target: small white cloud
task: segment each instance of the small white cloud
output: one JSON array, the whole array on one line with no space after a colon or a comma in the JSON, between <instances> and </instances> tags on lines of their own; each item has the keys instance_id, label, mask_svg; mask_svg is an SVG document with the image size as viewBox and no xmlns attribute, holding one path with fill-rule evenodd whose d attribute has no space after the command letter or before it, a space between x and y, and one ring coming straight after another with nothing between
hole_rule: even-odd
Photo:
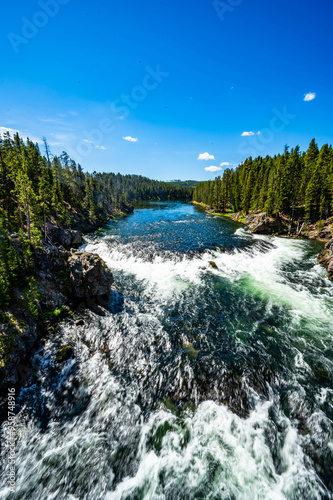
<instances>
[{"instance_id":1,"label":"small white cloud","mask_svg":"<svg viewBox=\"0 0 333 500\"><path fill-rule=\"evenodd\" d=\"M123 137L124 140L131 142L137 142L138 140L138 138L134 138L130 136Z\"/></svg>"},{"instance_id":2,"label":"small white cloud","mask_svg":"<svg viewBox=\"0 0 333 500\"><path fill-rule=\"evenodd\" d=\"M210 167L205 167L205 171L212 172L214 172L222 170L222 168L217 166L208 166Z\"/></svg>"},{"instance_id":3,"label":"small white cloud","mask_svg":"<svg viewBox=\"0 0 333 500\"><path fill-rule=\"evenodd\" d=\"M212 155L211 155L207 152L200 154L199 155L197 159L200 160L213 160L216 158Z\"/></svg>"},{"instance_id":4,"label":"small white cloud","mask_svg":"<svg viewBox=\"0 0 333 500\"><path fill-rule=\"evenodd\" d=\"M119 116L114 118L117 119L121 120L125 119L125 116Z\"/></svg>"},{"instance_id":5,"label":"small white cloud","mask_svg":"<svg viewBox=\"0 0 333 500\"><path fill-rule=\"evenodd\" d=\"M95 148L103 150L104 150L108 149L104 146L100 145L96 145Z\"/></svg>"},{"instance_id":6,"label":"small white cloud","mask_svg":"<svg viewBox=\"0 0 333 500\"><path fill-rule=\"evenodd\" d=\"M244 137L245 136L249 136L260 135L260 131L256 132L250 131L245 131L240 135Z\"/></svg>"},{"instance_id":7,"label":"small white cloud","mask_svg":"<svg viewBox=\"0 0 333 500\"><path fill-rule=\"evenodd\" d=\"M224 166L228 166L231 164L228 162L223 162L219 165L222 167Z\"/></svg>"},{"instance_id":8,"label":"small white cloud","mask_svg":"<svg viewBox=\"0 0 333 500\"><path fill-rule=\"evenodd\" d=\"M316 93L312 92L310 92L304 95L304 101L310 101L315 99L316 95Z\"/></svg>"},{"instance_id":9,"label":"small white cloud","mask_svg":"<svg viewBox=\"0 0 333 500\"><path fill-rule=\"evenodd\" d=\"M9 132L11 135L16 133L16 132L20 133L17 129L13 129L8 127L2 127L4 126L0 127L0 134L2 134L6 132Z\"/></svg>"},{"instance_id":10,"label":"small white cloud","mask_svg":"<svg viewBox=\"0 0 333 500\"><path fill-rule=\"evenodd\" d=\"M6 132L10 132L8 133L12 136L17 133L18 133L21 138L25 141L29 138L29 140L35 143L38 142L38 143L42 143L42 140L39 138L27 133L27 131L19 131L18 129L14 129L7 127L2 127L4 126L0 127L0 135L5 133Z\"/></svg>"},{"instance_id":11,"label":"small white cloud","mask_svg":"<svg viewBox=\"0 0 333 500\"><path fill-rule=\"evenodd\" d=\"M83 139L83 142L92 143L94 142L88 139Z\"/></svg>"}]
</instances>

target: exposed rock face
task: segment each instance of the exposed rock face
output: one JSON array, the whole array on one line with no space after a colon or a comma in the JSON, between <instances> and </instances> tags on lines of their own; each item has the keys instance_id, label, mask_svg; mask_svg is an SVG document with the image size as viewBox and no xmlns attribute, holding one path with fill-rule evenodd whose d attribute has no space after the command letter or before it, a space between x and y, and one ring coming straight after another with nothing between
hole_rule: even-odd
<instances>
[{"instance_id":1,"label":"exposed rock face","mask_svg":"<svg viewBox=\"0 0 333 500\"><path fill-rule=\"evenodd\" d=\"M59 290L59 289L56 285L53 280L42 279L39 283L39 292L41 295L41 304L45 307L50 310L54 310L55 308L60 307L66 304L67 300L67 296Z\"/></svg>"},{"instance_id":2,"label":"exposed rock face","mask_svg":"<svg viewBox=\"0 0 333 500\"><path fill-rule=\"evenodd\" d=\"M333 280L333 239L331 239L326 243L325 248L317 257L319 260L319 262L325 266L327 270L329 278Z\"/></svg>"},{"instance_id":3,"label":"exposed rock face","mask_svg":"<svg viewBox=\"0 0 333 500\"><path fill-rule=\"evenodd\" d=\"M56 245L60 245L65 248L76 247L80 246L82 243L82 234L80 230L75 230L59 228L51 223L46 223L46 232L47 236L52 243Z\"/></svg>"},{"instance_id":4,"label":"exposed rock face","mask_svg":"<svg viewBox=\"0 0 333 500\"><path fill-rule=\"evenodd\" d=\"M97 296L108 295L110 292L111 286L114 280L112 273L108 268L105 263L98 255L84 252L77 252L68 259L68 264L70 272L70 281L73 293L76 298L85 298Z\"/></svg>"},{"instance_id":5,"label":"exposed rock face","mask_svg":"<svg viewBox=\"0 0 333 500\"><path fill-rule=\"evenodd\" d=\"M278 230L277 223L274 219L270 217L264 212L257 214L249 214L246 218L246 223L252 233L268 234L272 234Z\"/></svg>"},{"instance_id":6,"label":"exposed rock face","mask_svg":"<svg viewBox=\"0 0 333 500\"><path fill-rule=\"evenodd\" d=\"M26 324L21 330L21 333L16 334L12 350L4 366L0 368L0 390L13 386L21 381L24 377L26 368L25 363L22 364L33 346L37 338L37 325L35 321L31 321L30 324ZM5 325L0 328L1 335L6 335L7 333Z\"/></svg>"}]
</instances>

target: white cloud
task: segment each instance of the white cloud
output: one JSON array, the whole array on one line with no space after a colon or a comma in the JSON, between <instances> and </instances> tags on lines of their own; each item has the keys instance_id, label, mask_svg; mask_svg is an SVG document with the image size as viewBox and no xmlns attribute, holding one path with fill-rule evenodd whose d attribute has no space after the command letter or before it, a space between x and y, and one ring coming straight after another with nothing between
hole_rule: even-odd
<instances>
[{"instance_id":1,"label":"white cloud","mask_svg":"<svg viewBox=\"0 0 333 500\"><path fill-rule=\"evenodd\" d=\"M4 126L0 127L0 134L2 134L6 132L8 132L12 135L16 133L16 132L20 132L16 129L14 129L7 127L2 127Z\"/></svg>"},{"instance_id":2,"label":"white cloud","mask_svg":"<svg viewBox=\"0 0 333 500\"><path fill-rule=\"evenodd\" d=\"M205 170L209 172L214 172L222 170L222 168L217 166L208 166L210 167L205 167Z\"/></svg>"},{"instance_id":3,"label":"white cloud","mask_svg":"<svg viewBox=\"0 0 333 500\"><path fill-rule=\"evenodd\" d=\"M88 139L83 139L83 142L92 143L94 142Z\"/></svg>"},{"instance_id":4,"label":"white cloud","mask_svg":"<svg viewBox=\"0 0 333 500\"><path fill-rule=\"evenodd\" d=\"M231 164L228 162L223 162L219 165L222 167L224 166L228 166Z\"/></svg>"},{"instance_id":5,"label":"white cloud","mask_svg":"<svg viewBox=\"0 0 333 500\"><path fill-rule=\"evenodd\" d=\"M13 129L8 127L2 127L4 126L0 127L0 135L6 133L4 132L9 132L12 137L15 133L18 133L21 138L25 141L29 138L29 140L35 143L37 142L41 144L42 142L41 138L39 138L27 133L26 131L22 132L17 129Z\"/></svg>"},{"instance_id":6,"label":"white cloud","mask_svg":"<svg viewBox=\"0 0 333 500\"><path fill-rule=\"evenodd\" d=\"M245 131L240 135L244 137L245 136L249 136L260 135L260 131L256 132L250 131Z\"/></svg>"},{"instance_id":7,"label":"white cloud","mask_svg":"<svg viewBox=\"0 0 333 500\"><path fill-rule=\"evenodd\" d=\"M216 158L212 155L211 155L207 152L200 154L199 155L197 159L200 160L213 160Z\"/></svg>"},{"instance_id":8,"label":"white cloud","mask_svg":"<svg viewBox=\"0 0 333 500\"><path fill-rule=\"evenodd\" d=\"M310 92L304 95L304 101L310 101L315 99L316 95L316 93L312 92Z\"/></svg>"},{"instance_id":9,"label":"white cloud","mask_svg":"<svg viewBox=\"0 0 333 500\"><path fill-rule=\"evenodd\" d=\"M108 149L104 146L100 145L96 145L95 148L103 150L104 150Z\"/></svg>"},{"instance_id":10,"label":"white cloud","mask_svg":"<svg viewBox=\"0 0 333 500\"><path fill-rule=\"evenodd\" d=\"M138 140L138 138L134 138L130 136L123 137L124 140L131 142L137 142Z\"/></svg>"}]
</instances>

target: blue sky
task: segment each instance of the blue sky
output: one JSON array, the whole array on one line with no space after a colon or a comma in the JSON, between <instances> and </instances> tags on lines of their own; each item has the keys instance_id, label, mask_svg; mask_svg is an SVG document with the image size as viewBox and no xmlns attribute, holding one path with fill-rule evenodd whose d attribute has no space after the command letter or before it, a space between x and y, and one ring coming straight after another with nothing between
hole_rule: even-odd
<instances>
[{"instance_id":1,"label":"blue sky","mask_svg":"<svg viewBox=\"0 0 333 500\"><path fill-rule=\"evenodd\" d=\"M333 5L329 0L305 1L229 0L163 1L49 0L18 1L3 4L1 22L0 131L8 127L38 142L45 135L54 155L66 150L85 170L141 174L155 179L210 179L223 172L224 168L238 164L247 157L282 152L285 144L305 149L314 136L320 145L333 142L332 58L333 38L331 26Z\"/></svg>"}]
</instances>

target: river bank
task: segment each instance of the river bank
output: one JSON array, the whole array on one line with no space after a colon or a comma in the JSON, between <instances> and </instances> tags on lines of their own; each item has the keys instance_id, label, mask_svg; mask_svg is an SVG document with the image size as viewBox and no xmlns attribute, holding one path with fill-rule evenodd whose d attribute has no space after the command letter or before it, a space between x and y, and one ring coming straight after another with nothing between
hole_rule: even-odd
<instances>
[{"instance_id":1,"label":"river bank","mask_svg":"<svg viewBox=\"0 0 333 500\"><path fill-rule=\"evenodd\" d=\"M236 222L246 225L253 234L262 234L278 236L282 237L311 239L326 243L325 248L317 257L320 263L327 269L328 275L332 280L333 277L333 229L332 218L312 223L306 223L303 221L291 221L286 215L279 214L275 217L270 216L264 212L252 212L245 214L241 212L235 213L231 211L223 213L214 211L211 207L200 202L193 201L193 204L200 206L205 209L205 212L213 216L218 216L230 218Z\"/></svg>"},{"instance_id":2,"label":"river bank","mask_svg":"<svg viewBox=\"0 0 333 500\"><path fill-rule=\"evenodd\" d=\"M162 202L147 204L129 217L116 219L101 230L85 237L85 252L101 257L113 274L120 299L117 308L112 306L101 316L88 309L61 322L33 356L35 370L16 398L16 499L56 497L60 500L100 498L206 498L208 493L214 498L254 498L290 500L296 498L332 499L331 447L332 423L332 329L333 287L315 257L321 244L315 241L252 234L229 218L210 217L190 204ZM0 495L5 500L13 498L5 488L6 460L0 482ZM59 360L60 346L69 346L68 359Z\"/></svg>"},{"instance_id":3,"label":"river bank","mask_svg":"<svg viewBox=\"0 0 333 500\"><path fill-rule=\"evenodd\" d=\"M5 407L8 387L13 387L17 392L34 370L30 363L30 358L47 337L55 332L58 322L87 308L99 312L106 305L113 280L112 275L101 258L77 250L83 243L83 235L95 232L109 221L126 215L133 212L129 207L122 207L123 210L113 210L103 214L100 218L92 222L81 216L71 213L71 228L55 224L52 219L43 225L43 239L34 256L34 302L32 307L27 304L24 291L18 288L16 292L16 301L10 305L6 311L1 312L2 321L0 327L0 422L6 415ZM22 243L16 233L8 236L10 244L22 259ZM67 346L60 346L60 351Z\"/></svg>"},{"instance_id":4,"label":"river bank","mask_svg":"<svg viewBox=\"0 0 333 500\"><path fill-rule=\"evenodd\" d=\"M278 213L276 217L269 216L266 212L257 211L246 214L242 212L232 212L232 209L225 212L217 212L208 205L200 202L193 201L192 203L205 209L205 212L214 216L219 216L228 217L237 222L247 225L252 233L263 234L273 234L277 236L285 236L307 238L325 242L332 239L332 235L333 227L331 218L313 223L307 223L304 221L290 221L290 218L283 214Z\"/></svg>"}]
</instances>

